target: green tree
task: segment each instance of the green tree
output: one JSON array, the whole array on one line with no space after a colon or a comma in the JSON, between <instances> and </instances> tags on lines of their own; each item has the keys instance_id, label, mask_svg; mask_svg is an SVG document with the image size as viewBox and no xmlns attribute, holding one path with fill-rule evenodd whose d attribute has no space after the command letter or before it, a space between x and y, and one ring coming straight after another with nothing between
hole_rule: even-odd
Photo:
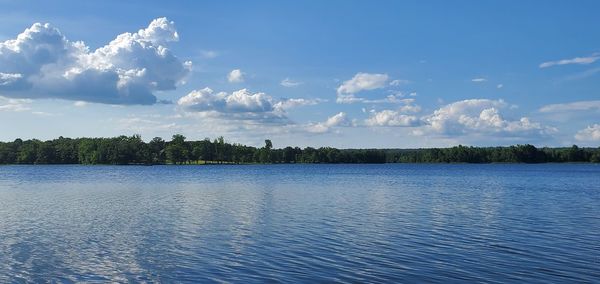
<instances>
[{"instance_id":1,"label":"green tree","mask_svg":"<svg viewBox=\"0 0 600 284\"><path fill-rule=\"evenodd\" d=\"M265 145L260 151L259 157L260 163L270 163L272 162L271 155L271 150L273 146L271 140L267 139L266 141L265 139Z\"/></svg>"},{"instance_id":2,"label":"green tree","mask_svg":"<svg viewBox=\"0 0 600 284\"><path fill-rule=\"evenodd\" d=\"M168 144L166 148L166 153L167 159L176 164L181 164L188 161L189 151L185 142L186 137L180 134L172 135L172 140Z\"/></svg>"},{"instance_id":3,"label":"green tree","mask_svg":"<svg viewBox=\"0 0 600 284\"><path fill-rule=\"evenodd\" d=\"M21 164L34 164L37 159L37 150L39 146L40 142L39 140L26 140L21 146L19 150L18 159L17 157L17 162Z\"/></svg>"},{"instance_id":4,"label":"green tree","mask_svg":"<svg viewBox=\"0 0 600 284\"><path fill-rule=\"evenodd\" d=\"M99 163L99 157L96 144L94 140L89 138L84 138L79 141L78 154L79 163L84 164L95 164Z\"/></svg>"},{"instance_id":5,"label":"green tree","mask_svg":"<svg viewBox=\"0 0 600 284\"><path fill-rule=\"evenodd\" d=\"M166 162L166 158L165 149L166 142L160 137L155 137L148 143L148 147L151 158L151 162L155 164L162 164Z\"/></svg>"}]
</instances>

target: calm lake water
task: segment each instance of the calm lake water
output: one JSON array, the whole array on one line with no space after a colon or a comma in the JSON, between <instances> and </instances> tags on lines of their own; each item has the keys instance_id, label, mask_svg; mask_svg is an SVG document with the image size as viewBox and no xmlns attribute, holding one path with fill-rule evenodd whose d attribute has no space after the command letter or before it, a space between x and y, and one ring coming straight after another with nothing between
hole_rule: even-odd
<instances>
[{"instance_id":1,"label":"calm lake water","mask_svg":"<svg viewBox=\"0 0 600 284\"><path fill-rule=\"evenodd\" d=\"M600 165L567 164L519 165L401 165L288 165L202 166L0 166L0 283L21 282L141 282L406 282L423 283L474 282L600 282Z\"/></svg>"}]
</instances>

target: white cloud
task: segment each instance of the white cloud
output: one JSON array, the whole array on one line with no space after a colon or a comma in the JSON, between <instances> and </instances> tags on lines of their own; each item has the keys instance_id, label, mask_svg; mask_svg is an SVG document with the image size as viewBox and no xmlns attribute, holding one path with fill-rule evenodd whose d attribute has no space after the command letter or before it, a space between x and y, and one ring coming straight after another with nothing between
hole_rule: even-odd
<instances>
[{"instance_id":1,"label":"white cloud","mask_svg":"<svg viewBox=\"0 0 600 284\"><path fill-rule=\"evenodd\" d=\"M228 74L227 78L230 83L240 83L244 82L244 79L245 73L243 72L239 69L234 69Z\"/></svg>"},{"instance_id":2,"label":"white cloud","mask_svg":"<svg viewBox=\"0 0 600 284\"><path fill-rule=\"evenodd\" d=\"M585 65L593 63L599 59L600 59L600 55L596 54L591 55L593 56L583 57L577 57L570 59L566 59L554 61L550 61L539 64L539 68L546 68L554 66L562 65L575 64Z\"/></svg>"},{"instance_id":3,"label":"white cloud","mask_svg":"<svg viewBox=\"0 0 600 284\"><path fill-rule=\"evenodd\" d=\"M285 99L278 102L274 105L275 110L276 109L285 110L302 106L315 105L325 101L327 100L319 99L310 99L298 98L294 98L292 99Z\"/></svg>"},{"instance_id":4,"label":"white cloud","mask_svg":"<svg viewBox=\"0 0 600 284\"><path fill-rule=\"evenodd\" d=\"M340 112L335 115L327 119L324 124L327 126L331 127L341 125L347 123L347 120L346 113L342 112Z\"/></svg>"},{"instance_id":5,"label":"white cloud","mask_svg":"<svg viewBox=\"0 0 600 284\"><path fill-rule=\"evenodd\" d=\"M195 90L178 100L178 105L189 111L203 112L204 111L215 111L223 113L240 113L247 112L251 113L270 112L274 110L273 98L261 92L252 94L249 90L245 89L238 90L231 93L221 92L215 94L213 90L207 87L201 90Z\"/></svg>"},{"instance_id":6,"label":"white cloud","mask_svg":"<svg viewBox=\"0 0 600 284\"><path fill-rule=\"evenodd\" d=\"M346 113L342 112L340 112L328 118L326 121L314 124L309 124L306 128L307 131L313 133L325 133L330 131L333 127L340 126L344 126L349 124Z\"/></svg>"},{"instance_id":7,"label":"white cloud","mask_svg":"<svg viewBox=\"0 0 600 284\"><path fill-rule=\"evenodd\" d=\"M389 95L383 99L375 99L373 100L361 98L353 98L358 102L366 103L379 104L410 104L414 102L416 100L413 98L403 98L404 96L403 94L399 93L391 95Z\"/></svg>"},{"instance_id":8,"label":"white cloud","mask_svg":"<svg viewBox=\"0 0 600 284\"><path fill-rule=\"evenodd\" d=\"M354 94L361 91L366 90L371 90L385 87L385 83L388 79L388 74L377 74L361 73L357 73L353 78L344 82L339 86L337 90L339 94Z\"/></svg>"},{"instance_id":9,"label":"white cloud","mask_svg":"<svg viewBox=\"0 0 600 284\"><path fill-rule=\"evenodd\" d=\"M600 100L596 100L594 101L580 101L568 103L560 104L555 104L545 105L538 110L543 113L569 112L586 111L600 111Z\"/></svg>"},{"instance_id":10,"label":"white cloud","mask_svg":"<svg viewBox=\"0 0 600 284\"><path fill-rule=\"evenodd\" d=\"M33 111L31 112L33 115L49 117L54 116L60 115L58 114L52 113L40 111Z\"/></svg>"},{"instance_id":11,"label":"white cloud","mask_svg":"<svg viewBox=\"0 0 600 284\"><path fill-rule=\"evenodd\" d=\"M363 98L358 98L353 95L338 95L336 101L337 103L344 104L349 104L353 103L364 102L365 99Z\"/></svg>"},{"instance_id":12,"label":"white cloud","mask_svg":"<svg viewBox=\"0 0 600 284\"><path fill-rule=\"evenodd\" d=\"M579 141L585 141L600 142L600 124L596 124L589 126L586 128L579 131L575 134L575 139Z\"/></svg>"},{"instance_id":13,"label":"white cloud","mask_svg":"<svg viewBox=\"0 0 600 284\"><path fill-rule=\"evenodd\" d=\"M31 109L31 108L27 105L31 103L31 100L25 99L15 99L0 97L0 111L5 111L16 112L27 111Z\"/></svg>"},{"instance_id":14,"label":"white cloud","mask_svg":"<svg viewBox=\"0 0 600 284\"><path fill-rule=\"evenodd\" d=\"M0 105L0 111L12 111L17 112L30 110L30 108L19 104L9 104L5 105Z\"/></svg>"},{"instance_id":15,"label":"white cloud","mask_svg":"<svg viewBox=\"0 0 600 284\"><path fill-rule=\"evenodd\" d=\"M487 82L487 79L485 78L475 78L470 81L477 83Z\"/></svg>"},{"instance_id":16,"label":"white cloud","mask_svg":"<svg viewBox=\"0 0 600 284\"><path fill-rule=\"evenodd\" d=\"M499 84L495 87L497 87L497 89L499 89L503 88L503 84Z\"/></svg>"},{"instance_id":17,"label":"white cloud","mask_svg":"<svg viewBox=\"0 0 600 284\"><path fill-rule=\"evenodd\" d=\"M372 111L370 117L365 120L365 124L369 126L396 126L407 127L416 126L420 124L419 119L415 116L402 114L401 111L385 110L378 112Z\"/></svg>"},{"instance_id":18,"label":"white cloud","mask_svg":"<svg viewBox=\"0 0 600 284\"><path fill-rule=\"evenodd\" d=\"M256 123L281 123L288 122L287 111L293 108L310 105L315 105L325 100L318 99L306 99L302 98L277 100L270 96L262 92L252 93L247 89L242 89L231 93L223 92L216 93L208 87L200 90L195 90L178 100L177 105L188 115L197 117L218 119L225 120L239 120Z\"/></svg>"},{"instance_id":19,"label":"white cloud","mask_svg":"<svg viewBox=\"0 0 600 284\"><path fill-rule=\"evenodd\" d=\"M286 79L282 80L280 84L285 87L294 87L298 86L302 84L302 82L295 81L290 79L291 78L284 78Z\"/></svg>"},{"instance_id":20,"label":"white cloud","mask_svg":"<svg viewBox=\"0 0 600 284\"><path fill-rule=\"evenodd\" d=\"M536 122L532 122L528 117L523 117L517 120L508 120L504 119L499 110L508 106L503 100L475 99L469 99L452 103L435 110L433 114L423 117L423 121L428 125L421 131L424 133L429 132L452 136L468 135L475 133L484 133L490 135L520 136L537 135L545 135L556 131L554 128L546 127Z\"/></svg>"},{"instance_id":21,"label":"white cloud","mask_svg":"<svg viewBox=\"0 0 600 284\"><path fill-rule=\"evenodd\" d=\"M388 84L391 86L399 86L401 85L411 83L407 80L395 79L397 80L393 80Z\"/></svg>"},{"instance_id":22,"label":"white cloud","mask_svg":"<svg viewBox=\"0 0 600 284\"><path fill-rule=\"evenodd\" d=\"M0 43L0 93L5 96L16 98L52 98L113 104L153 104L157 102L154 91L175 89L191 69L191 62L182 62L165 46L170 42L177 41L179 37L173 23L162 17L152 21L148 27L135 33L125 33L118 36L107 45L92 51L82 42L70 42L58 29L48 24L36 23L13 39Z\"/></svg>"},{"instance_id":23,"label":"white cloud","mask_svg":"<svg viewBox=\"0 0 600 284\"><path fill-rule=\"evenodd\" d=\"M23 75L19 73L0 73L0 86L6 86L14 84L18 81L22 79Z\"/></svg>"},{"instance_id":24,"label":"white cloud","mask_svg":"<svg viewBox=\"0 0 600 284\"><path fill-rule=\"evenodd\" d=\"M402 106L398 108L398 111L405 113L409 112L412 113L416 113L421 111L421 107L418 105L413 105L411 99L406 99L406 100L411 102L407 102L407 104Z\"/></svg>"},{"instance_id":25,"label":"white cloud","mask_svg":"<svg viewBox=\"0 0 600 284\"><path fill-rule=\"evenodd\" d=\"M151 42L159 45L163 45L171 41L179 41L179 36L172 21L170 22L165 18L159 18L152 21L146 29L139 29L138 33L131 35L135 38L137 38L143 41Z\"/></svg>"},{"instance_id":26,"label":"white cloud","mask_svg":"<svg viewBox=\"0 0 600 284\"><path fill-rule=\"evenodd\" d=\"M379 89L385 87L389 77L387 74L379 74L361 73L357 73L353 78L344 82L338 87L337 92L338 96L337 101L339 103L351 103L356 102L361 100L353 96L355 94L362 91L369 90Z\"/></svg>"},{"instance_id":27,"label":"white cloud","mask_svg":"<svg viewBox=\"0 0 600 284\"><path fill-rule=\"evenodd\" d=\"M84 107L88 105L88 103L84 101L75 101L73 105L77 107Z\"/></svg>"}]
</instances>

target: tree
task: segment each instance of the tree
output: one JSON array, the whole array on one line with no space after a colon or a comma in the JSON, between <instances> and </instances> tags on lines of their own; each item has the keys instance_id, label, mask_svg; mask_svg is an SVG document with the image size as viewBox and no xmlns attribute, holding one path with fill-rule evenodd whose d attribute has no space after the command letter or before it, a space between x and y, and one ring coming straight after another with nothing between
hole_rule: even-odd
<instances>
[{"instance_id":1,"label":"tree","mask_svg":"<svg viewBox=\"0 0 600 284\"><path fill-rule=\"evenodd\" d=\"M537 148L530 144L505 147L484 147L460 146L449 148L417 149L337 149L329 147L313 148L286 147L282 149L274 149L271 140L265 140L264 147L258 148L237 144L227 143L223 137L219 137L212 142L209 138L199 141L187 141L184 135L173 135L172 140L166 143L161 137L156 137L146 144L139 135L106 138L81 138L73 139L61 137L53 140L45 141L34 139L27 140L17 139L11 142L0 142L0 164L13 164L17 163L28 164L71 164L75 163L86 164L160 164L168 162L179 164L195 160L244 163L379 163L388 162L392 163L455 162L478 163L503 162L519 163L558 162L600 162L600 148L581 148L577 146L558 148Z\"/></svg>"},{"instance_id":2,"label":"tree","mask_svg":"<svg viewBox=\"0 0 600 284\"><path fill-rule=\"evenodd\" d=\"M164 163L166 159L165 149L166 142L160 137L155 137L148 143L150 156L151 156L151 162L154 164L160 164Z\"/></svg>"},{"instance_id":3,"label":"tree","mask_svg":"<svg viewBox=\"0 0 600 284\"><path fill-rule=\"evenodd\" d=\"M221 162L225 160L225 141L223 137L221 136L214 140L215 152L215 157L217 161Z\"/></svg>"},{"instance_id":4,"label":"tree","mask_svg":"<svg viewBox=\"0 0 600 284\"><path fill-rule=\"evenodd\" d=\"M35 161L36 164L49 164L53 163L56 159L55 154L56 156L56 150L53 146L51 142L47 142L43 143L40 142L38 147L37 148L37 153Z\"/></svg>"},{"instance_id":5,"label":"tree","mask_svg":"<svg viewBox=\"0 0 600 284\"><path fill-rule=\"evenodd\" d=\"M172 135L172 140L168 144L165 150L166 152L167 159L176 164L180 164L184 162L188 161L188 157L189 151L185 142L186 137L180 134Z\"/></svg>"},{"instance_id":6,"label":"tree","mask_svg":"<svg viewBox=\"0 0 600 284\"><path fill-rule=\"evenodd\" d=\"M94 140L89 138L84 138L80 140L78 150L78 157L79 163L84 164L95 164L99 163L98 156L97 146Z\"/></svg>"},{"instance_id":7,"label":"tree","mask_svg":"<svg viewBox=\"0 0 600 284\"><path fill-rule=\"evenodd\" d=\"M568 161L573 162L579 162L584 160L583 155L583 151L581 151L577 145L572 145L572 146L568 151Z\"/></svg>"},{"instance_id":8,"label":"tree","mask_svg":"<svg viewBox=\"0 0 600 284\"><path fill-rule=\"evenodd\" d=\"M599 148L597 149L596 149L595 153L593 153L590 157L590 162L595 163L600 163L600 148Z\"/></svg>"},{"instance_id":9,"label":"tree","mask_svg":"<svg viewBox=\"0 0 600 284\"><path fill-rule=\"evenodd\" d=\"M265 139L265 145L260 151L260 153L259 158L261 163L268 163L272 162L271 158L271 154L272 144L271 140L267 139L266 141Z\"/></svg>"},{"instance_id":10,"label":"tree","mask_svg":"<svg viewBox=\"0 0 600 284\"><path fill-rule=\"evenodd\" d=\"M284 148L283 151L283 162L286 163L291 163L295 161L296 159L296 153L294 150L294 148L287 146L289 147Z\"/></svg>"},{"instance_id":11,"label":"tree","mask_svg":"<svg viewBox=\"0 0 600 284\"><path fill-rule=\"evenodd\" d=\"M19 154L18 155L17 162L21 164L34 164L37 159L37 150L39 146L39 140L29 140L24 142L20 148Z\"/></svg>"}]
</instances>

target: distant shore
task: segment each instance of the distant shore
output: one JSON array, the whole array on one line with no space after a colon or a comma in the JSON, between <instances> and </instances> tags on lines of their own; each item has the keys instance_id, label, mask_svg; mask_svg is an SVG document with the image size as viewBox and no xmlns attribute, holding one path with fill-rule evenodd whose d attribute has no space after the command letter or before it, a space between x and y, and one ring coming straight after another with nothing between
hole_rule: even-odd
<instances>
[{"instance_id":1,"label":"distant shore","mask_svg":"<svg viewBox=\"0 0 600 284\"><path fill-rule=\"evenodd\" d=\"M223 136L213 140L186 141L184 135L174 135L169 142L157 137L148 142L144 142L139 135L106 138L60 138L44 141L33 139L27 140L17 139L11 142L0 142L0 164L94 164L117 165L164 165L168 164L187 165L236 164L309 164L313 163L334 164L418 163L594 163L600 163L600 148L585 148L574 145L570 147L538 148L530 144L496 147L473 147L460 145L447 148L391 149L338 149L330 147L306 148L293 147L273 148L272 140L265 140L265 146L261 148L226 142Z\"/></svg>"}]
</instances>

